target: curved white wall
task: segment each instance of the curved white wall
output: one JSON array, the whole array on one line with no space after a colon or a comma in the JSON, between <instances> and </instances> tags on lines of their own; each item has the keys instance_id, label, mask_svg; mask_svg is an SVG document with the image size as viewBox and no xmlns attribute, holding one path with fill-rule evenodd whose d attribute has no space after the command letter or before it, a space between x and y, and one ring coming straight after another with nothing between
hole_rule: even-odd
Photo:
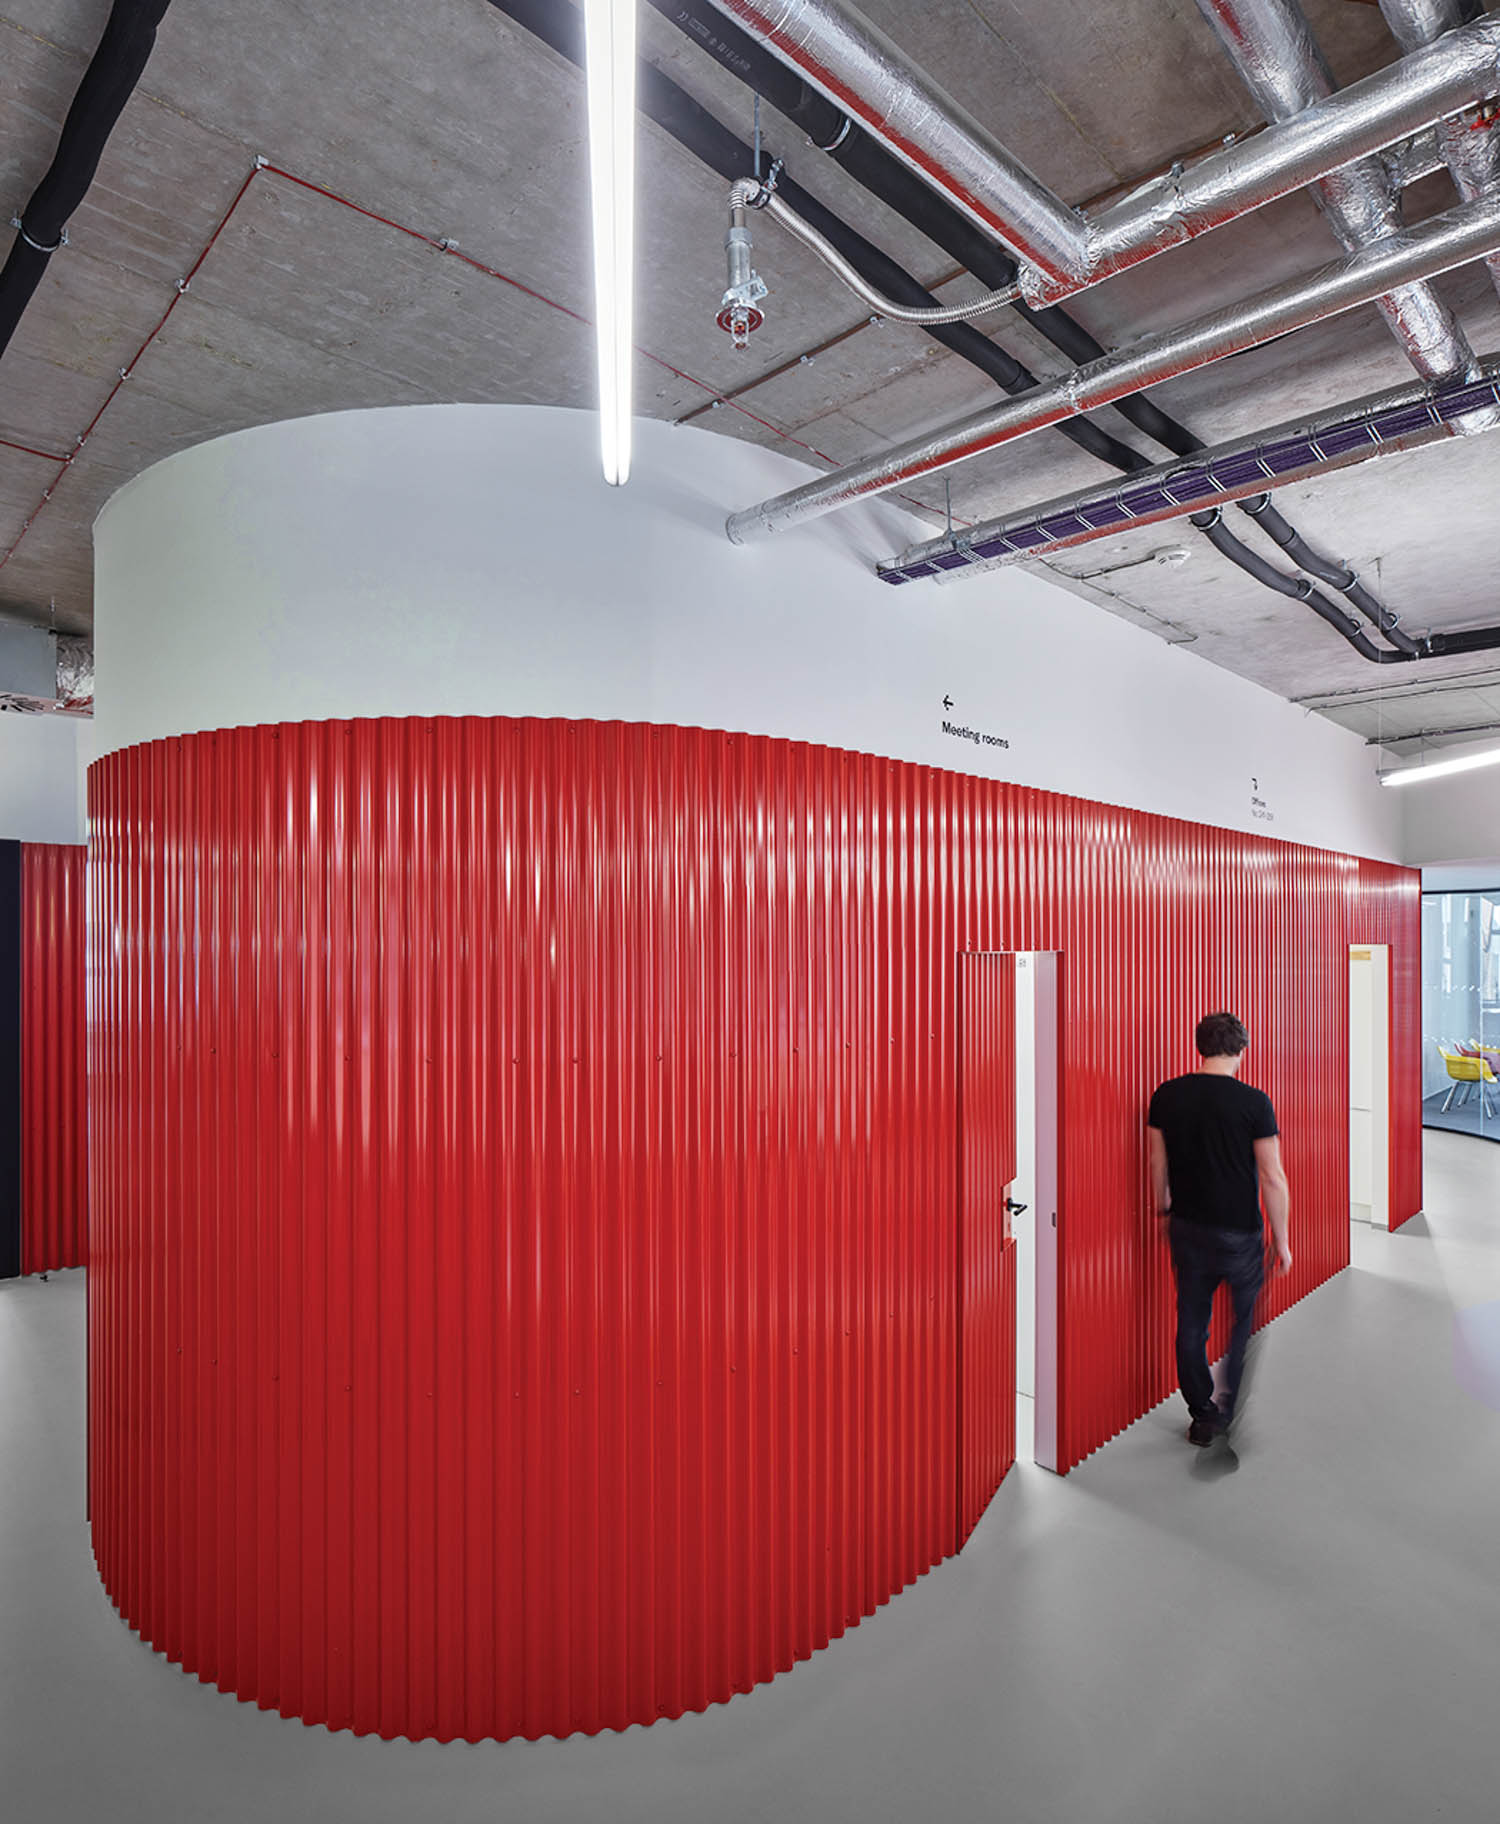
<instances>
[{"instance_id":1,"label":"curved white wall","mask_svg":"<svg viewBox=\"0 0 1500 1824\"><path fill-rule=\"evenodd\" d=\"M96 521L97 753L175 733L260 722L374 715L512 714L645 720L786 735L1393 860L1399 853L1399 814L1359 739L1018 569L947 587L879 584L872 565L925 527L881 502L749 549L731 547L721 530L725 513L807 477L806 466L716 433L638 422L635 477L624 491L601 483L592 415L541 406L429 406L333 414L239 432L163 461L120 490ZM998 740L987 744L944 730L944 721Z\"/></svg>"}]
</instances>

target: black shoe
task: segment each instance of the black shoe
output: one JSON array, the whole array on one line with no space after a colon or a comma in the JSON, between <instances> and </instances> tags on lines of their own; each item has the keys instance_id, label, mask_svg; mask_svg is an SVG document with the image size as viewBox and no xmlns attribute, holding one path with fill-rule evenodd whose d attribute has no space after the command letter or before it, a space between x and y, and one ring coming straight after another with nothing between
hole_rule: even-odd
<instances>
[{"instance_id":1,"label":"black shoe","mask_svg":"<svg viewBox=\"0 0 1500 1824\"><path fill-rule=\"evenodd\" d=\"M1188 1441L1196 1446L1205 1447L1211 1444L1223 1431L1222 1425L1213 1419L1206 1417L1193 1417L1187 1432Z\"/></svg>"}]
</instances>

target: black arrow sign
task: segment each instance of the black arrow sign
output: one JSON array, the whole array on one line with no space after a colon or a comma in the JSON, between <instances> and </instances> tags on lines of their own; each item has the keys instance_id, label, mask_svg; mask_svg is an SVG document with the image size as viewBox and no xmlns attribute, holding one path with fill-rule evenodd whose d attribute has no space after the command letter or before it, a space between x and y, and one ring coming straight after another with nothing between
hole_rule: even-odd
<instances>
[{"instance_id":1,"label":"black arrow sign","mask_svg":"<svg viewBox=\"0 0 1500 1824\"><path fill-rule=\"evenodd\" d=\"M943 707L950 711L954 705L953 700L946 694L943 700Z\"/></svg>"}]
</instances>

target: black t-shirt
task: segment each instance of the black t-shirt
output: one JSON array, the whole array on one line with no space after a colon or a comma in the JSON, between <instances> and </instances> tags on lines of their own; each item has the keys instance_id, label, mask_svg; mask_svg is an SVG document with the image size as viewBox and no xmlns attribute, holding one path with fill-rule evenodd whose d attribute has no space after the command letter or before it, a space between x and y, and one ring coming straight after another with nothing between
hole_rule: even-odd
<instances>
[{"instance_id":1,"label":"black t-shirt","mask_svg":"<svg viewBox=\"0 0 1500 1824\"><path fill-rule=\"evenodd\" d=\"M1167 1156L1171 1214L1186 1221L1234 1232L1260 1232L1262 1225L1254 1142L1279 1133L1273 1106L1265 1093L1230 1076L1203 1072L1173 1078L1159 1086L1151 1098L1147 1122L1163 1134Z\"/></svg>"}]
</instances>

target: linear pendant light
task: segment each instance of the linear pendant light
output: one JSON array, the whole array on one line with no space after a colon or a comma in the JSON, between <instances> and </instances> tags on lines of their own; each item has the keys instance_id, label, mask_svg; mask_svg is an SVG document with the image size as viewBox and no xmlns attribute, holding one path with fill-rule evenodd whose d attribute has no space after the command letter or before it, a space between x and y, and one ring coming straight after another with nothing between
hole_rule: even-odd
<instances>
[{"instance_id":1,"label":"linear pendant light","mask_svg":"<svg viewBox=\"0 0 1500 1824\"><path fill-rule=\"evenodd\" d=\"M1387 786L1403 786L1416 781L1460 773L1500 764L1500 746L1479 753L1443 760L1435 760L1379 774L1380 782Z\"/></svg>"},{"instance_id":2,"label":"linear pendant light","mask_svg":"<svg viewBox=\"0 0 1500 1824\"><path fill-rule=\"evenodd\" d=\"M634 0L585 0L586 62L589 126L601 446L604 476L611 485L624 485L630 470L632 420L636 18Z\"/></svg>"}]
</instances>

